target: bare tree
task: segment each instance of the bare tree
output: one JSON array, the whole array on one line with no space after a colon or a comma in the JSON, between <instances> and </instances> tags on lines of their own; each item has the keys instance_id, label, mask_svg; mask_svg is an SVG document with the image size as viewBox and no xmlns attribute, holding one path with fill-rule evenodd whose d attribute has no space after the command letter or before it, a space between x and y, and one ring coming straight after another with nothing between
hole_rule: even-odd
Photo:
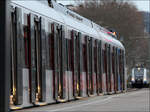
<instances>
[{"instance_id":1,"label":"bare tree","mask_svg":"<svg viewBox=\"0 0 150 112\"><path fill-rule=\"evenodd\" d=\"M118 33L118 36L121 37L121 36L125 38L124 39L123 44L124 44L126 49L127 63L129 65L133 58L138 57L137 59L140 58L144 58L146 55L147 57L147 52L143 50L148 44L146 40L136 40L137 37L142 37L144 33L144 24L143 17L142 13L138 11L136 7L132 4L124 0L101 0L100 2L97 0L86 1L86 0L78 2L78 0L74 0L79 4L75 11L85 17L93 21L102 26L107 28L111 28L115 29Z\"/></svg>"}]
</instances>

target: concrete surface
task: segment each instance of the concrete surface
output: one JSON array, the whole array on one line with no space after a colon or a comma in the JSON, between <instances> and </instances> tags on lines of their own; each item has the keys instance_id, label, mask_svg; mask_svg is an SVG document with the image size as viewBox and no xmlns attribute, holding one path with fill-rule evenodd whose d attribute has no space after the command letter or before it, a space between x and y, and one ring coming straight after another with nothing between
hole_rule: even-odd
<instances>
[{"instance_id":1,"label":"concrete surface","mask_svg":"<svg viewBox=\"0 0 150 112\"><path fill-rule=\"evenodd\" d=\"M64 112L68 111L77 112L105 112L113 112L128 112L126 111L133 112L150 112L150 89L140 89L140 90L124 93L112 95L100 96L93 97L87 98L81 99L83 100L78 100L70 102L57 104L48 105L43 107L38 107L27 109L16 111L17 112Z\"/></svg>"}]
</instances>

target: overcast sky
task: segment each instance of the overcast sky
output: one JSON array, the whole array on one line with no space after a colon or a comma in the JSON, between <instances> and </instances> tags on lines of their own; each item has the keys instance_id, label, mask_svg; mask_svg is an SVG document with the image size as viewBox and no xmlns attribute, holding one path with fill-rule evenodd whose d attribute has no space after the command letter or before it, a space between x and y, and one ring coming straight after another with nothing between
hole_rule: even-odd
<instances>
[{"instance_id":1,"label":"overcast sky","mask_svg":"<svg viewBox=\"0 0 150 112\"><path fill-rule=\"evenodd\" d=\"M149 11L150 13L150 0L130 0L128 1L132 1L137 7L140 11ZM64 4L64 5L74 3L73 0L57 0L58 2Z\"/></svg>"}]
</instances>

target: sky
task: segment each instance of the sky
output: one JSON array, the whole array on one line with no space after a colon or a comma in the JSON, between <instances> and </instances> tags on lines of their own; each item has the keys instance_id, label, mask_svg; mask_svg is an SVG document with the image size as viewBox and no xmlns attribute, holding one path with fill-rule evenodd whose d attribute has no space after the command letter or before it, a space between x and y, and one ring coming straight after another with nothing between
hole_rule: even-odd
<instances>
[{"instance_id":1,"label":"sky","mask_svg":"<svg viewBox=\"0 0 150 112\"><path fill-rule=\"evenodd\" d=\"M150 13L150 0L127 0L133 2L137 7L139 11L149 11ZM64 5L74 3L73 0L57 0L58 2L64 4Z\"/></svg>"}]
</instances>

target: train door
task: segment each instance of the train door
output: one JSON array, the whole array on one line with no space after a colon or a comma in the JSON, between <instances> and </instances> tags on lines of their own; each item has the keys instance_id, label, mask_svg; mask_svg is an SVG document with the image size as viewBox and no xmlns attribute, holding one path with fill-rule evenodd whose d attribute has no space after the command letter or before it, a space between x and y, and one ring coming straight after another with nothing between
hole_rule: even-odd
<instances>
[{"instance_id":1,"label":"train door","mask_svg":"<svg viewBox=\"0 0 150 112\"><path fill-rule=\"evenodd\" d=\"M86 36L84 35L83 34L81 40L82 50L81 48L82 61L83 65L82 63L82 74L81 75L82 79L81 83L82 81L82 87L81 87L83 92L82 96L85 97L87 96L87 62L88 64L87 60L88 62L87 57L86 44Z\"/></svg>"},{"instance_id":2,"label":"train door","mask_svg":"<svg viewBox=\"0 0 150 112\"><path fill-rule=\"evenodd\" d=\"M72 52L71 55L72 53L72 64L73 78L73 95L75 99L78 95L77 92L77 76L78 72L77 67L77 52L76 54L77 48L76 42L77 40L77 32L73 30L71 32L71 36L72 44L71 42L72 46L71 48Z\"/></svg>"},{"instance_id":3,"label":"train door","mask_svg":"<svg viewBox=\"0 0 150 112\"><path fill-rule=\"evenodd\" d=\"M53 54L52 59L54 60L51 60L52 62L53 69L52 67L53 73L53 96L54 100L58 101L56 100L58 100L58 96L59 84L59 70L60 72L58 63L59 61L58 53L59 51L59 43L58 38L59 40L59 34L58 29L59 25L57 23L53 23L51 27L52 27L52 36L51 40L52 44L51 43L52 51L52 56Z\"/></svg>"},{"instance_id":4,"label":"train door","mask_svg":"<svg viewBox=\"0 0 150 112\"><path fill-rule=\"evenodd\" d=\"M93 95L93 87L92 82L93 84L92 79L92 73L93 75L92 69L93 71L92 64L93 66L92 62L93 64L92 59L92 45L93 47L92 40L92 39L93 38L89 37L89 48L88 46L89 50L89 97L92 93Z\"/></svg>"},{"instance_id":5,"label":"train door","mask_svg":"<svg viewBox=\"0 0 150 112\"><path fill-rule=\"evenodd\" d=\"M111 59L109 58L111 58L110 54L111 52L110 45L107 45L107 55L106 53L107 57L107 89L108 87L107 92L109 92L110 94L111 90Z\"/></svg>"},{"instance_id":6,"label":"train door","mask_svg":"<svg viewBox=\"0 0 150 112\"><path fill-rule=\"evenodd\" d=\"M92 52L92 59L93 65L92 63L93 69L92 79L93 85L93 95L96 95L96 91L97 93L96 89L97 85L96 84L96 79L97 65L97 40L93 38L93 42L91 43L93 43Z\"/></svg>"},{"instance_id":7,"label":"train door","mask_svg":"<svg viewBox=\"0 0 150 112\"><path fill-rule=\"evenodd\" d=\"M91 37L90 36L89 45L89 75L90 73L89 79L90 93L90 95L93 94L93 86L92 77L93 71L92 73L93 69L93 63L92 56L93 52L92 54L93 47L92 49L93 45L92 41L93 41Z\"/></svg>"},{"instance_id":8,"label":"train door","mask_svg":"<svg viewBox=\"0 0 150 112\"><path fill-rule=\"evenodd\" d=\"M120 48L119 51L119 78L120 82L119 80L120 87L119 89L121 93L122 89L122 52Z\"/></svg>"},{"instance_id":9,"label":"train door","mask_svg":"<svg viewBox=\"0 0 150 112\"><path fill-rule=\"evenodd\" d=\"M107 88L106 85L107 81L106 83L106 77L107 65L106 52L106 47L105 43L101 43L103 44L102 47L103 45L102 50L102 65L103 65L102 69L103 67L102 72L102 93L105 94L106 94L107 90L105 89Z\"/></svg>"},{"instance_id":10,"label":"train door","mask_svg":"<svg viewBox=\"0 0 150 112\"><path fill-rule=\"evenodd\" d=\"M118 90L118 55L117 48L115 48L115 57L116 69L115 68L116 72L115 76L117 77L115 77L116 81L116 93Z\"/></svg>"},{"instance_id":11,"label":"train door","mask_svg":"<svg viewBox=\"0 0 150 112\"><path fill-rule=\"evenodd\" d=\"M77 61L76 59L77 64L77 68L78 72L77 77L77 92L79 97L81 97L85 96L84 91L84 87L83 89L84 84L83 86L85 79L84 80L85 73L83 71L83 48L82 41L85 39L82 39L82 35L79 31L77 38L77 40L76 47L77 47L76 51Z\"/></svg>"},{"instance_id":12,"label":"train door","mask_svg":"<svg viewBox=\"0 0 150 112\"><path fill-rule=\"evenodd\" d=\"M66 74L66 84L67 92L66 90L67 95L67 99L69 100L74 99L73 94L73 67L72 58L73 60L72 53L73 53L72 50L72 41L73 43L72 38L74 35L74 34L71 30L71 33L69 30L69 35L66 39L65 37L66 45L66 62L67 60L66 64L66 68L67 70L65 74Z\"/></svg>"},{"instance_id":13,"label":"train door","mask_svg":"<svg viewBox=\"0 0 150 112\"><path fill-rule=\"evenodd\" d=\"M117 49L117 89L119 93L120 91L120 51L118 47Z\"/></svg>"},{"instance_id":14,"label":"train door","mask_svg":"<svg viewBox=\"0 0 150 112\"><path fill-rule=\"evenodd\" d=\"M82 57L82 51L81 38L81 33L78 33L77 40L77 65L78 73L77 80L78 78L77 82L77 86L78 96L81 96L82 98L82 92L83 94L82 87L82 67L83 69L82 64L83 64L82 61L83 60Z\"/></svg>"},{"instance_id":15,"label":"train door","mask_svg":"<svg viewBox=\"0 0 150 112\"><path fill-rule=\"evenodd\" d=\"M67 65L66 61L67 63L66 52L66 46L67 48L66 44L65 31L64 26L61 26L60 33L60 77L59 75L60 79L59 77L60 81L59 88L60 93L59 97L60 95L60 99L64 99L67 100L72 99L73 94L72 85L72 72L67 73L66 70L67 72ZM70 68L71 70L71 60L72 60L71 55L71 45L68 47L70 48L70 52L68 53L70 58L69 57L70 61L68 62L70 62L69 66L70 65L69 69ZM68 77L67 75L68 73ZM70 41L71 43L71 40Z\"/></svg>"},{"instance_id":16,"label":"train door","mask_svg":"<svg viewBox=\"0 0 150 112\"><path fill-rule=\"evenodd\" d=\"M46 61L49 61L47 73L47 88L49 91L47 90L47 95L49 95L49 102L54 102L54 100L57 101L67 100L68 96L67 91L67 77L66 70L67 68L66 63L67 59L65 55L66 55L66 47L65 34L65 30L63 25L60 25L56 23L49 23L48 26L48 34L47 47L48 45L47 54L48 60Z\"/></svg>"},{"instance_id":17,"label":"train door","mask_svg":"<svg viewBox=\"0 0 150 112\"><path fill-rule=\"evenodd\" d=\"M122 54L123 56L123 90L126 90L126 78L125 74L126 76L125 69L125 52L124 49Z\"/></svg>"},{"instance_id":18,"label":"train door","mask_svg":"<svg viewBox=\"0 0 150 112\"><path fill-rule=\"evenodd\" d=\"M90 93L91 95L95 95L96 93L96 76L94 66L94 62L95 64L94 59L94 49L95 45L94 40L91 36L90 40L89 51L90 51L89 56L89 58L90 62L89 60L90 70Z\"/></svg>"},{"instance_id":19,"label":"train door","mask_svg":"<svg viewBox=\"0 0 150 112\"><path fill-rule=\"evenodd\" d=\"M105 66L106 80L106 90L108 94L109 90L109 63L108 65L109 61L108 58L109 60L109 54L108 56L109 52L109 48L108 44L105 44Z\"/></svg>"},{"instance_id":20,"label":"train door","mask_svg":"<svg viewBox=\"0 0 150 112\"><path fill-rule=\"evenodd\" d=\"M54 23L51 25L52 29L51 46L51 55L52 53L51 59L51 63L53 74L53 96L54 100L58 101L67 100L68 100L69 96L69 89L70 91L68 84L69 83L68 80L70 80L70 76L68 72L67 74L67 69L69 72L70 68L70 64L68 63L66 63L70 60L69 53L70 55L69 48L69 40L65 39L64 36L64 28L63 26L56 23ZM66 53L66 58L65 56Z\"/></svg>"},{"instance_id":21,"label":"train door","mask_svg":"<svg viewBox=\"0 0 150 112\"><path fill-rule=\"evenodd\" d=\"M99 75L100 71L99 66L99 57L100 59L99 55L98 44L99 46L99 42L96 38L95 42L94 53L94 67L95 65L94 69L95 67L96 79L96 92L99 96L99 82L100 78Z\"/></svg>"},{"instance_id":22,"label":"train door","mask_svg":"<svg viewBox=\"0 0 150 112\"><path fill-rule=\"evenodd\" d=\"M99 76L98 81L98 86L99 84L98 89L99 93L102 93L102 67L103 63L102 59L103 61L102 56L102 46L101 39L98 43L98 67L99 71L98 78Z\"/></svg>"},{"instance_id":23,"label":"train door","mask_svg":"<svg viewBox=\"0 0 150 112\"><path fill-rule=\"evenodd\" d=\"M85 56L84 58L85 62L84 60L85 66L84 64L86 71L86 84L87 94L89 97L90 93L90 75L89 71L90 73L89 68L89 47L90 37L86 36L85 39L85 46L84 44Z\"/></svg>"},{"instance_id":24,"label":"train door","mask_svg":"<svg viewBox=\"0 0 150 112\"><path fill-rule=\"evenodd\" d=\"M111 93L114 93L114 79L113 66L113 48L114 47L110 46L110 80L111 84L110 82L110 87L111 91L110 89Z\"/></svg>"},{"instance_id":25,"label":"train door","mask_svg":"<svg viewBox=\"0 0 150 112\"><path fill-rule=\"evenodd\" d=\"M38 104L38 102L45 102L46 100L46 68L45 70L46 64L46 48L45 43L46 43L45 26L45 20L43 18L39 18L36 16L32 14L30 14L30 46L29 44L30 51L29 55L30 59L30 83L31 95L30 93L31 98L31 102L34 103Z\"/></svg>"},{"instance_id":26,"label":"train door","mask_svg":"<svg viewBox=\"0 0 150 112\"><path fill-rule=\"evenodd\" d=\"M116 83L116 52L115 47L113 47L112 58L112 72L114 79L114 92L118 91L116 89L117 84Z\"/></svg>"},{"instance_id":27,"label":"train door","mask_svg":"<svg viewBox=\"0 0 150 112\"><path fill-rule=\"evenodd\" d=\"M21 33L23 33L22 28L22 10L19 8L15 8L11 13L11 95L10 100L12 104L17 105L22 105L23 103L23 75L24 77L23 69L25 65L24 52L23 34Z\"/></svg>"},{"instance_id":28,"label":"train door","mask_svg":"<svg viewBox=\"0 0 150 112\"><path fill-rule=\"evenodd\" d=\"M124 85L123 87L124 83L124 68L122 67L124 67L123 63L124 65L123 58L123 50L119 51L121 52L120 56L121 60L120 58L121 62L121 69L120 67L121 71L121 91L123 91Z\"/></svg>"},{"instance_id":29,"label":"train door","mask_svg":"<svg viewBox=\"0 0 150 112\"><path fill-rule=\"evenodd\" d=\"M73 67L72 65L73 75L73 95L76 99L79 95L79 78L78 74L79 76L78 69L79 69L78 66L79 62L78 64L79 60L78 61L79 56L78 58L79 53L77 52L79 52L78 49L78 40L79 42L78 33L76 31L72 31L72 56L73 60L72 58Z\"/></svg>"},{"instance_id":30,"label":"train door","mask_svg":"<svg viewBox=\"0 0 150 112\"><path fill-rule=\"evenodd\" d=\"M45 50L46 54L46 58L45 71L46 72L45 75L46 75L45 82L46 86L45 84L46 88L45 93L46 100L45 98L45 103L52 103L56 101L53 99L53 88L54 90L53 85L53 71L52 73L53 63L52 65L53 61L52 62L53 58L52 60L53 56L52 49L53 44L52 39L52 23L51 23L47 21L45 21L45 33L46 37L45 42L46 49L45 47L46 52Z\"/></svg>"}]
</instances>

